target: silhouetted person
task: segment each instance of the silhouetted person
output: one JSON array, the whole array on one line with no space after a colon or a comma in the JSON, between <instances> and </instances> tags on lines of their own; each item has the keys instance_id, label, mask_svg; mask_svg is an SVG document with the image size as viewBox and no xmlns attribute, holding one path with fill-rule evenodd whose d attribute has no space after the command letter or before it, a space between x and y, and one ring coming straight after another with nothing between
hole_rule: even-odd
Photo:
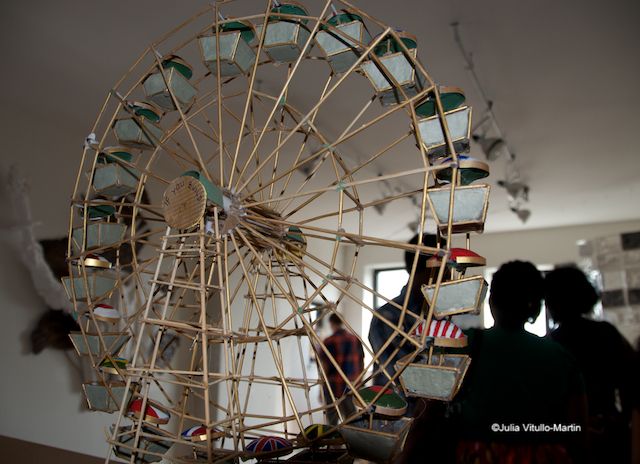
<instances>
[{"instance_id":1,"label":"silhouetted person","mask_svg":"<svg viewBox=\"0 0 640 464\"><path fill-rule=\"evenodd\" d=\"M364 371L364 354L362 345L356 336L345 329L339 316L332 312L329 318L330 326L333 334L324 340L324 344L329 352L345 375L350 381L354 381ZM336 400L344 396L347 388L347 384L327 355L320 348L319 356L327 376L329 386ZM338 405L345 419L355 411L351 398L346 398ZM337 424L339 417L335 408L329 407L327 411L328 422L333 425ZM332 404L331 396L325 385L324 396L326 404Z\"/></svg>"},{"instance_id":2,"label":"silhouetted person","mask_svg":"<svg viewBox=\"0 0 640 464\"><path fill-rule=\"evenodd\" d=\"M534 265L528 262L514 261L502 265L493 277L489 302L495 325L487 330L467 330L469 344L466 350L472 359L470 368L453 408L454 428L461 434L456 451L456 461L462 463L559 463L576 462L571 459L582 455L583 435L579 432L540 432L524 431L527 425L579 424L583 432L586 418L586 401L583 382L575 360L558 344L548 339L538 337L524 330L525 323L536 319L540 312L543 293L543 278Z\"/></svg>"},{"instance_id":3,"label":"silhouetted person","mask_svg":"<svg viewBox=\"0 0 640 464\"><path fill-rule=\"evenodd\" d=\"M374 353L379 353L375 369L379 370L381 365L386 363L385 370L391 378L395 373L395 363L399 359L415 350L414 346L406 342L403 337L395 336L383 351L380 350L394 334L394 329L385 323L374 315L370 325L368 338ZM419 256L412 287L408 289L408 282L397 297L391 300L401 307L409 293L407 310L420 315L425 300L420 287L427 283L432 273L432 269L427 268L427 261L433 255L422 253ZM393 324L398 325L402 311L388 302L376 310L377 314L383 317ZM404 255L406 272L411 273L415 252L407 250ZM436 247L437 240L435 235L423 234L422 245L429 247ZM416 322L415 318L406 314L402 325L405 332L409 332L411 328ZM383 385L389 380L382 372L374 377L374 384ZM416 234L408 243L414 245L418 243L419 235ZM395 349L398 350L394 356Z\"/></svg>"},{"instance_id":4,"label":"silhouetted person","mask_svg":"<svg viewBox=\"0 0 640 464\"><path fill-rule=\"evenodd\" d=\"M562 345L576 360L584 378L589 408L589 454L594 462L628 462L630 447L630 429L631 407L630 388L633 351L632 347L613 325L603 321L596 321L588 318L599 299L598 294L581 270L567 267L554 270L547 275L545 281L545 294L546 306L558 327L550 333L550 338Z\"/></svg>"},{"instance_id":5,"label":"silhouetted person","mask_svg":"<svg viewBox=\"0 0 640 464\"><path fill-rule=\"evenodd\" d=\"M631 367L632 375L632 434L631 438L632 446L632 453L631 462L634 464L640 464L640 336L636 342L636 350L634 354L634 359Z\"/></svg>"}]
</instances>

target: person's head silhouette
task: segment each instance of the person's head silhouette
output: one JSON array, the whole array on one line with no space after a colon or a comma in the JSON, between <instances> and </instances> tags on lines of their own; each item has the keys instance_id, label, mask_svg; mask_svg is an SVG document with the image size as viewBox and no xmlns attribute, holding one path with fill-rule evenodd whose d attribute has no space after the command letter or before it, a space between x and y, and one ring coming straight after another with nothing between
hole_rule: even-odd
<instances>
[{"instance_id":1,"label":"person's head silhouette","mask_svg":"<svg viewBox=\"0 0 640 464\"><path fill-rule=\"evenodd\" d=\"M418 255L418 259L412 288L412 292L421 295L420 290L421 285L427 283L429 279L429 277L433 275L434 268L428 268L427 266L428 260L434 255L431 253L423 252ZM438 245L438 240L436 235L426 233L422 235L422 245L428 247L436 248ZM410 275L413 264L415 255L415 251L410 250L406 250L404 254L405 268ZM407 243L411 245L416 245L421 235L415 234Z\"/></svg>"},{"instance_id":2,"label":"person's head silhouette","mask_svg":"<svg viewBox=\"0 0 640 464\"><path fill-rule=\"evenodd\" d=\"M503 264L493 276L489 301L491 310L496 326L509 329L523 329L525 322L532 322L539 316L543 295L543 279L541 274L532 263L521 261L512 261Z\"/></svg>"},{"instance_id":3,"label":"person's head silhouette","mask_svg":"<svg viewBox=\"0 0 640 464\"><path fill-rule=\"evenodd\" d=\"M545 277L545 282L544 291L546 306L555 322L562 323L568 320L574 319L591 312L599 299L599 295L582 271L573 267L566 267L553 270Z\"/></svg>"},{"instance_id":4,"label":"person's head silhouette","mask_svg":"<svg viewBox=\"0 0 640 464\"><path fill-rule=\"evenodd\" d=\"M336 333L338 330L342 329L343 325L342 319L336 314L332 313L329 318L329 322L330 328L332 333Z\"/></svg>"}]
</instances>

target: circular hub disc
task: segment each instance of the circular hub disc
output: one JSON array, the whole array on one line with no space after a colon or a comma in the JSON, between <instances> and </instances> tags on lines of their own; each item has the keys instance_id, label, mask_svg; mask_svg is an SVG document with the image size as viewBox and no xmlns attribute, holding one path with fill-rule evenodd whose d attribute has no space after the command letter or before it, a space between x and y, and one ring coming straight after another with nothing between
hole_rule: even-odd
<instances>
[{"instance_id":1,"label":"circular hub disc","mask_svg":"<svg viewBox=\"0 0 640 464\"><path fill-rule=\"evenodd\" d=\"M205 211L207 198L204 186L196 178L185 176L181 176L172 181L164 192L162 204L164 218L169 226L179 229L187 229L196 225L204 215Z\"/></svg>"}]
</instances>

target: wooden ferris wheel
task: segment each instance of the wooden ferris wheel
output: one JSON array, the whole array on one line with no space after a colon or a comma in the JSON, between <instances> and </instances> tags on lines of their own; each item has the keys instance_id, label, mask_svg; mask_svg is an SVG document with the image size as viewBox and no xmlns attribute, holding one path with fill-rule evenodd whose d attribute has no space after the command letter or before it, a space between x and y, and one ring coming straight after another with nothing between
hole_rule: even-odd
<instances>
[{"instance_id":1,"label":"wooden ferris wheel","mask_svg":"<svg viewBox=\"0 0 640 464\"><path fill-rule=\"evenodd\" d=\"M461 355L446 355L446 347L464 345L464 336L456 331L451 316L478 311L487 287L482 278L464 276L465 267L483 263L469 248L470 234L483 231L490 187L475 182L489 174L487 165L464 155L469 149L471 112L460 89L437 85L417 58L418 44L411 34L397 31L346 1L336 0L303 5L292 1L265 2L257 13L231 16L229 12L248 7L250 2L216 2L151 44L109 92L84 150L72 199L69 232L69 277L62 280L75 308L82 331L70 334L78 353L90 361L95 375L82 386L90 409L114 413L109 458L133 462L234 462L239 459L265 459L311 446L346 441L349 454L380 461L390 460L402 445L411 419L401 418L403 395L450 400L459 388L470 359ZM386 373L377 353L361 340L371 359L362 375L350 380L322 341L318 327L333 313L355 334L359 333L341 310L347 305L369 313L394 331L387 346L402 344L413 348L393 376ZM409 285L414 283L419 254L431 255L432 278L423 283L424 311L416 312L381 295L358 277L358 258L376 247L414 254ZM379 210L415 212L417 204L419 231L436 230L443 246L411 245L387 238ZM325 424L326 405L317 400L330 368L337 371L349 387L347 396L324 398L330 405L352 400L358 411L346 418L338 408L340 426ZM410 329L377 313L369 301L374 296L395 308L401 320L411 316L416 321ZM375 374L387 375L385 388L365 388ZM312 351L328 360L328 365L309 363ZM377 440L378 455L370 456L366 440Z\"/></svg>"}]
</instances>

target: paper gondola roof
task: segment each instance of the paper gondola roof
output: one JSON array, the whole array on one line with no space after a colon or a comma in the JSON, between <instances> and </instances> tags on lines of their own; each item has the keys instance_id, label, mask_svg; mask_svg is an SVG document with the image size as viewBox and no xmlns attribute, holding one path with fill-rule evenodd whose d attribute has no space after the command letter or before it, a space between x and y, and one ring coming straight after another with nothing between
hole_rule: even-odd
<instances>
[{"instance_id":1,"label":"paper gondola roof","mask_svg":"<svg viewBox=\"0 0 640 464\"><path fill-rule=\"evenodd\" d=\"M353 11L348 9L344 9L337 13L327 20L327 23L333 26L338 26L338 25L355 21L363 21L362 17Z\"/></svg>"},{"instance_id":2,"label":"paper gondola roof","mask_svg":"<svg viewBox=\"0 0 640 464\"><path fill-rule=\"evenodd\" d=\"M396 39L393 36L389 35L387 37L383 38L375 48L374 53L378 56L383 56L388 54L401 52L403 49ZM411 50L417 48L417 39L415 35L404 31L396 30L395 32L407 49Z\"/></svg>"},{"instance_id":3,"label":"paper gondola roof","mask_svg":"<svg viewBox=\"0 0 640 464\"><path fill-rule=\"evenodd\" d=\"M338 431L334 429L333 431L329 432L329 430L334 427L324 424L313 424L304 428L304 433L301 432L298 436L298 441L306 441L335 442L341 442L342 438Z\"/></svg>"},{"instance_id":4,"label":"paper gondola roof","mask_svg":"<svg viewBox=\"0 0 640 464\"><path fill-rule=\"evenodd\" d=\"M407 404L406 400L394 392L390 389L386 389L373 405L374 409L374 412L385 415L394 416L401 416L407 411ZM383 388L380 386L375 385L362 388L357 392L367 403L371 403Z\"/></svg>"},{"instance_id":5,"label":"paper gondola roof","mask_svg":"<svg viewBox=\"0 0 640 464\"><path fill-rule=\"evenodd\" d=\"M453 322L445 320L432 320L428 332L427 337L432 337L434 340L434 345L444 347L463 347L467 345L467 338L463 331L456 325ZM424 321L413 330L413 335L417 337L421 337L424 331L425 322Z\"/></svg>"},{"instance_id":6,"label":"paper gondola roof","mask_svg":"<svg viewBox=\"0 0 640 464\"><path fill-rule=\"evenodd\" d=\"M232 21L220 25L219 27L221 32L226 32L239 31L242 38L244 40L248 43L252 43L255 38L255 29L253 25L250 21Z\"/></svg>"},{"instance_id":7,"label":"paper gondola roof","mask_svg":"<svg viewBox=\"0 0 640 464\"><path fill-rule=\"evenodd\" d=\"M107 373L118 374L118 370L122 371L126 371L129 362L126 358L116 357L107 358L102 361L99 366L100 370Z\"/></svg>"},{"instance_id":8,"label":"paper gondola roof","mask_svg":"<svg viewBox=\"0 0 640 464\"><path fill-rule=\"evenodd\" d=\"M184 60L180 57L176 55L168 55L162 59L162 65L164 69L173 68L181 74L187 79L191 79L193 75L193 71L191 66Z\"/></svg>"},{"instance_id":9,"label":"paper gondola roof","mask_svg":"<svg viewBox=\"0 0 640 464\"><path fill-rule=\"evenodd\" d=\"M155 105L149 102L140 102L134 101L128 103L128 106L135 115L141 117L145 118L155 123L159 122L162 116L163 112Z\"/></svg>"},{"instance_id":10,"label":"paper gondola roof","mask_svg":"<svg viewBox=\"0 0 640 464\"><path fill-rule=\"evenodd\" d=\"M470 267L482 266L486 265L486 259L482 256L476 253L471 250L463 248L450 248L450 256L449 261L457 267L465 268Z\"/></svg>"},{"instance_id":11,"label":"paper gondola roof","mask_svg":"<svg viewBox=\"0 0 640 464\"><path fill-rule=\"evenodd\" d=\"M119 311L112 306L107 304L102 303L96 305L93 309L93 314L96 319L106 322L114 323L119 321L121 317Z\"/></svg>"},{"instance_id":12,"label":"paper gondola roof","mask_svg":"<svg viewBox=\"0 0 640 464\"><path fill-rule=\"evenodd\" d=\"M115 163L121 161L132 162L133 156L128 148L120 146L111 146L103 149L98 155L97 159L99 163Z\"/></svg>"},{"instance_id":13,"label":"paper gondola roof","mask_svg":"<svg viewBox=\"0 0 640 464\"><path fill-rule=\"evenodd\" d=\"M112 267L112 263L104 257L100 255L94 253L90 253L85 256L83 260L76 260L73 264L79 265L83 262L85 267L92 267L103 268L108 269Z\"/></svg>"},{"instance_id":14,"label":"paper gondola roof","mask_svg":"<svg viewBox=\"0 0 640 464\"><path fill-rule=\"evenodd\" d=\"M489 166L487 163L472 157L465 155L459 154L457 158L458 162L458 171L460 175L460 181L462 185L468 185L489 175ZM436 177L439 181L448 183L451 182L452 168L448 167L443 169L436 171ZM445 165L450 163L454 160L451 156L441 161L440 165Z\"/></svg>"},{"instance_id":15,"label":"paper gondola roof","mask_svg":"<svg viewBox=\"0 0 640 464\"><path fill-rule=\"evenodd\" d=\"M289 441L283 438L271 436L267 436L254 439L246 446L246 451L257 454L270 453L283 453L293 449L293 444Z\"/></svg>"},{"instance_id":16,"label":"paper gondola roof","mask_svg":"<svg viewBox=\"0 0 640 464\"><path fill-rule=\"evenodd\" d=\"M87 208L87 216L89 220L94 221L100 220L111 217L116 213L116 209L113 205L92 205ZM84 208L80 208L80 215L84 214Z\"/></svg>"},{"instance_id":17,"label":"paper gondola roof","mask_svg":"<svg viewBox=\"0 0 640 464\"><path fill-rule=\"evenodd\" d=\"M469 267L486 266L486 259L473 251L465 248L451 248L447 264L452 267L456 268L457 270L462 271ZM426 265L431 268L439 267L441 262L441 256L434 255L429 258Z\"/></svg>"},{"instance_id":18,"label":"paper gondola roof","mask_svg":"<svg viewBox=\"0 0 640 464\"><path fill-rule=\"evenodd\" d=\"M271 9L271 13L279 13L287 15L308 16L309 13L303 5L294 1L289 0L286 2L282 2L278 4ZM275 15L271 15L269 19L270 20L296 21L296 19L286 19ZM304 24L308 23L308 19L303 19L300 21Z\"/></svg>"},{"instance_id":19,"label":"paper gondola roof","mask_svg":"<svg viewBox=\"0 0 640 464\"><path fill-rule=\"evenodd\" d=\"M207 429L204 425L200 424L201 425L194 426L184 430L181 434L182 437L190 440L194 442L203 441L207 440ZM214 429L210 429L210 436L212 440L218 439L223 434L220 430Z\"/></svg>"},{"instance_id":20,"label":"paper gondola roof","mask_svg":"<svg viewBox=\"0 0 640 464\"><path fill-rule=\"evenodd\" d=\"M439 89L440 99L444 113L460 107L465 103L466 98L463 89L456 87L447 87L441 86ZM431 94L416 104L415 109L417 116L422 117L429 117L434 116L437 112L437 104L433 94Z\"/></svg>"},{"instance_id":21,"label":"paper gondola roof","mask_svg":"<svg viewBox=\"0 0 640 464\"><path fill-rule=\"evenodd\" d=\"M148 399L146 406L146 412L143 420L153 423L158 424L164 424L168 423L170 418L170 414L162 409L153 405ZM141 398L136 398L129 406L129 412L139 418L143 414L141 414L143 399Z\"/></svg>"}]
</instances>

